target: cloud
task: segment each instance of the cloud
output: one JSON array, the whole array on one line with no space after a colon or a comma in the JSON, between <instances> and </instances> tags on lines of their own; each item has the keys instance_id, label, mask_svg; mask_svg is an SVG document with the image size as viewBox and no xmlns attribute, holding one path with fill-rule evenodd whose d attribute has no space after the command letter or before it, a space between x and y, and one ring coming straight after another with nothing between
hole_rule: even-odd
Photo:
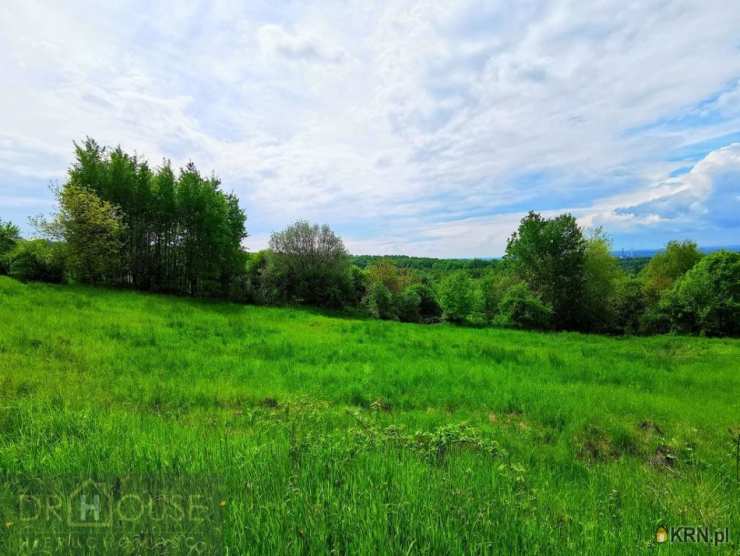
<instances>
[{"instance_id":1,"label":"cloud","mask_svg":"<svg viewBox=\"0 0 740 556\"><path fill-rule=\"evenodd\" d=\"M260 27L257 31L257 40L260 46L264 51L293 60L314 61L334 63L340 63L345 57L345 51L335 48L323 43L318 37L288 31L279 25L268 24Z\"/></svg>"},{"instance_id":2,"label":"cloud","mask_svg":"<svg viewBox=\"0 0 740 556\"><path fill-rule=\"evenodd\" d=\"M730 162L722 172L703 170L696 162L736 140L740 131L738 34L740 6L718 0L683 4L652 0L626 5L615 0L576 6L568 0L507 3L470 0L452 3L417 0L371 3L353 0L300 3L193 2L173 9L133 0L91 11L84 1L45 5L11 0L0 6L0 57L4 82L0 102L4 139L0 138L0 218L24 214L20 199L48 200L47 181L62 180L72 154L72 141L91 135L104 144L120 144L156 163L167 156L178 166L192 159L205 172L215 171L241 199L255 244L298 217L332 224L357 249L445 255L498 255L518 216L530 209L545 211L572 210L586 223L604 222L617 236L646 242L659 235L654 230L705 231L707 241L721 241L734 224ZM693 166L687 175L670 178L671 172ZM653 235L636 236L649 227Z\"/></svg>"},{"instance_id":3,"label":"cloud","mask_svg":"<svg viewBox=\"0 0 740 556\"><path fill-rule=\"evenodd\" d=\"M647 201L615 210L616 213L661 222L670 221L696 224L713 225L719 228L740 228L740 143L735 143L710 153L687 173L660 183L653 188L657 194Z\"/></svg>"}]
</instances>

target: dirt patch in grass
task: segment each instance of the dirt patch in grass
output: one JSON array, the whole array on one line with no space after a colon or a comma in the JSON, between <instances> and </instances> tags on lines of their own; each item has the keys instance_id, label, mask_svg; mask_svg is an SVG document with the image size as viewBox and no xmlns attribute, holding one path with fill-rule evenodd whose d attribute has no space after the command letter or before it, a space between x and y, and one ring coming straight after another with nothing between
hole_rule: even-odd
<instances>
[{"instance_id":1,"label":"dirt patch in grass","mask_svg":"<svg viewBox=\"0 0 740 556\"><path fill-rule=\"evenodd\" d=\"M669 468L675 467L678 461L677 456L674 451L670 446L663 444L657 445L657 447L653 456L649 460L650 464L656 466L661 466Z\"/></svg>"},{"instance_id":2,"label":"dirt patch in grass","mask_svg":"<svg viewBox=\"0 0 740 556\"><path fill-rule=\"evenodd\" d=\"M575 442L576 448L576 455L579 460L589 463L603 463L615 460L622 456L622 451L615 443L611 435L597 426L590 425L585 428L583 432L576 436Z\"/></svg>"},{"instance_id":3,"label":"dirt patch in grass","mask_svg":"<svg viewBox=\"0 0 740 556\"><path fill-rule=\"evenodd\" d=\"M660 426L659 426L654 422L650 420L644 420L638 424L638 428L642 431L650 433L654 433L660 436L664 436L664 433Z\"/></svg>"}]
</instances>

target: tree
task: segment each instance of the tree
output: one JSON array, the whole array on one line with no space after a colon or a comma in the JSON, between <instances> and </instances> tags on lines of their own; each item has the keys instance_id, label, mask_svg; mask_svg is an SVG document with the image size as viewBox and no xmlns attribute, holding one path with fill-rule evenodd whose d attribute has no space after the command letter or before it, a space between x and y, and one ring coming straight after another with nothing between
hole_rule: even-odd
<instances>
[{"instance_id":1,"label":"tree","mask_svg":"<svg viewBox=\"0 0 740 556\"><path fill-rule=\"evenodd\" d=\"M583 308L584 326L591 331L609 332L615 330L617 317L617 302L618 285L625 275L619 266L619 262L611 253L611 244L601 228L597 228L586 242L584 265L584 287Z\"/></svg>"},{"instance_id":2,"label":"tree","mask_svg":"<svg viewBox=\"0 0 740 556\"><path fill-rule=\"evenodd\" d=\"M503 296L500 302L500 310L495 322L503 325L526 329L545 329L550 328L553 314L552 308L543 302L523 283L518 283L509 288Z\"/></svg>"},{"instance_id":3,"label":"tree","mask_svg":"<svg viewBox=\"0 0 740 556\"><path fill-rule=\"evenodd\" d=\"M94 192L99 198L117 209L121 222L121 281L139 289L171 291L193 295L244 295L245 275L245 256L241 244L246 235L244 213L239 206L237 198L221 191L219 178L202 176L193 163L187 164L176 177L166 159L160 168L151 169L147 162L126 153L120 147L109 149L88 138L81 144L75 144L75 161L69 170L66 186ZM109 282L108 278L95 270L89 278L97 282Z\"/></svg>"},{"instance_id":4,"label":"tree","mask_svg":"<svg viewBox=\"0 0 740 556\"><path fill-rule=\"evenodd\" d=\"M304 221L298 221L283 231L272 234L270 241L271 257L271 276L279 290L287 300L327 306L342 306L351 294L351 281L349 256L340 238L327 226L312 225Z\"/></svg>"},{"instance_id":5,"label":"tree","mask_svg":"<svg viewBox=\"0 0 740 556\"><path fill-rule=\"evenodd\" d=\"M72 184L68 184L58 191L59 212L54 220L47 228L60 236L67 243L68 266L74 278L82 282L93 283L112 283L120 280L122 275L122 253L124 228L119 210L110 203L101 199L91 190Z\"/></svg>"},{"instance_id":6,"label":"tree","mask_svg":"<svg viewBox=\"0 0 740 556\"><path fill-rule=\"evenodd\" d=\"M443 312L444 317L447 321L460 323L465 321L473 309L475 299L472 282L465 271L460 270L450 274L443 279L440 285L439 299Z\"/></svg>"},{"instance_id":7,"label":"tree","mask_svg":"<svg viewBox=\"0 0 740 556\"><path fill-rule=\"evenodd\" d=\"M530 212L521 222L518 229L508 240L505 259L512 269L544 302L552 307L554 324L556 328L577 329L583 326L583 311L582 302L584 290L585 274L586 242L581 230L573 216L566 214L548 220L534 212Z\"/></svg>"},{"instance_id":8,"label":"tree","mask_svg":"<svg viewBox=\"0 0 740 556\"><path fill-rule=\"evenodd\" d=\"M393 294L399 294L409 286L418 282L418 279L410 269L406 268L400 268L389 258L385 257L375 261L368 266L366 273L368 282L373 283L380 282Z\"/></svg>"},{"instance_id":9,"label":"tree","mask_svg":"<svg viewBox=\"0 0 740 556\"><path fill-rule=\"evenodd\" d=\"M7 273L8 269L8 263L6 262L6 258L20 240L20 231L18 227L10 222L5 222L0 219L0 274Z\"/></svg>"},{"instance_id":10,"label":"tree","mask_svg":"<svg viewBox=\"0 0 740 556\"><path fill-rule=\"evenodd\" d=\"M662 292L669 290L675 282L698 262L702 256L695 242L686 240L681 242L671 241L667 244L665 250L656 254L649 262L641 273L643 280L648 303L653 304L657 302Z\"/></svg>"},{"instance_id":11,"label":"tree","mask_svg":"<svg viewBox=\"0 0 740 556\"><path fill-rule=\"evenodd\" d=\"M697 333L714 336L740 336L740 253L722 251L706 256L676 281L674 286L661 302L665 304L674 330L686 333Z\"/></svg>"}]
</instances>

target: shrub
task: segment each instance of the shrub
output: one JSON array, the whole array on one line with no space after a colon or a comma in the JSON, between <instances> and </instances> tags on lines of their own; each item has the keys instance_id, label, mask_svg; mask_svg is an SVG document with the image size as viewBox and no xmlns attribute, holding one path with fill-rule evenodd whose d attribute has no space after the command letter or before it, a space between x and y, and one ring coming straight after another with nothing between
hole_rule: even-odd
<instances>
[{"instance_id":1,"label":"shrub","mask_svg":"<svg viewBox=\"0 0 740 556\"><path fill-rule=\"evenodd\" d=\"M8 264L7 256L13 249L20 240L20 231L18 227L11 223L0 220L0 274L6 274L8 271Z\"/></svg>"},{"instance_id":2,"label":"shrub","mask_svg":"<svg viewBox=\"0 0 740 556\"><path fill-rule=\"evenodd\" d=\"M406 289L419 297L418 309L419 321L428 323L438 321L442 315L442 308L441 308L434 290L427 284L423 283L419 283L410 286Z\"/></svg>"},{"instance_id":3,"label":"shrub","mask_svg":"<svg viewBox=\"0 0 740 556\"><path fill-rule=\"evenodd\" d=\"M680 332L719 336L740 336L740 253L721 251L705 257L678 280L662 302L669 315L672 328Z\"/></svg>"},{"instance_id":4,"label":"shrub","mask_svg":"<svg viewBox=\"0 0 740 556\"><path fill-rule=\"evenodd\" d=\"M546 329L551 326L553 314L552 308L543 302L524 284L513 285L506 293L500 303L500 310L497 320L497 324L527 329Z\"/></svg>"},{"instance_id":5,"label":"shrub","mask_svg":"<svg viewBox=\"0 0 740 556\"><path fill-rule=\"evenodd\" d=\"M440 286L440 293L439 298L443 313L445 319L451 322L463 322L469 316L473 309L475 298L472 282L465 271L457 271L444 278Z\"/></svg>"},{"instance_id":6,"label":"shrub","mask_svg":"<svg viewBox=\"0 0 740 556\"><path fill-rule=\"evenodd\" d=\"M630 277L625 277L617 283L616 293L615 316L615 326L617 330L625 334L638 334L641 330L641 324L646 306L646 302L642 282L636 278Z\"/></svg>"},{"instance_id":7,"label":"shrub","mask_svg":"<svg viewBox=\"0 0 740 556\"><path fill-rule=\"evenodd\" d=\"M280 292L278 291L273 278L270 274L270 251L258 251L255 253L251 253L247 258L245 266L245 300L262 305L266 305L277 303L280 299Z\"/></svg>"},{"instance_id":8,"label":"shrub","mask_svg":"<svg viewBox=\"0 0 740 556\"><path fill-rule=\"evenodd\" d=\"M370 314L376 318L387 320L398 319L397 311L392 294L385 285L380 282L375 282L370 285L365 301L365 304Z\"/></svg>"},{"instance_id":9,"label":"shrub","mask_svg":"<svg viewBox=\"0 0 740 556\"><path fill-rule=\"evenodd\" d=\"M45 240L20 241L7 257L9 265L9 274L16 279L60 283L64 280L65 268L64 246L62 244L49 242Z\"/></svg>"},{"instance_id":10,"label":"shrub","mask_svg":"<svg viewBox=\"0 0 740 556\"><path fill-rule=\"evenodd\" d=\"M499 305L505 293L510 287L519 282L517 278L510 272L504 271L498 271L487 274L480 282L479 311L487 322L492 322L496 317L499 311Z\"/></svg>"},{"instance_id":11,"label":"shrub","mask_svg":"<svg viewBox=\"0 0 740 556\"><path fill-rule=\"evenodd\" d=\"M350 301L354 304L360 303L367 293L367 277L365 271L361 268L353 264L350 268L351 288L351 292Z\"/></svg>"},{"instance_id":12,"label":"shrub","mask_svg":"<svg viewBox=\"0 0 740 556\"><path fill-rule=\"evenodd\" d=\"M420 308L421 298L412 288L408 288L396 296L397 313L400 320L404 322L420 322Z\"/></svg>"},{"instance_id":13,"label":"shrub","mask_svg":"<svg viewBox=\"0 0 740 556\"><path fill-rule=\"evenodd\" d=\"M670 241L666 246L665 250L658 253L652 258L642 272L648 303L652 304L657 303L662 292L669 290L677 280L695 265L702 257L695 242L689 241Z\"/></svg>"}]
</instances>

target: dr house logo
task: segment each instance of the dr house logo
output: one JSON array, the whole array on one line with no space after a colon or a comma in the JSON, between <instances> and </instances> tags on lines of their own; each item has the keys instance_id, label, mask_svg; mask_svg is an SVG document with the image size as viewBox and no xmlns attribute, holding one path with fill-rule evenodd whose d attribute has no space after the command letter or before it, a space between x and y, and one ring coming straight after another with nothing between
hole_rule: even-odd
<instances>
[{"instance_id":1,"label":"dr house logo","mask_svg":"<svg viewBox=\"0 0 740 556\"><path fill-rule=\"evenodd\" d=\"M27 525L48 523L66 524L69 528L111 528L116 523L133 523L143 521L157 523L161 525L191 524L196 525L206 522L213 514L214 505L209 497L201 494L180 494L120 493L114 497L108 485L87 478L65 496L60 494L32 494L24 493L18 495L19 522Z\"/></svg>"}]
</instances>

